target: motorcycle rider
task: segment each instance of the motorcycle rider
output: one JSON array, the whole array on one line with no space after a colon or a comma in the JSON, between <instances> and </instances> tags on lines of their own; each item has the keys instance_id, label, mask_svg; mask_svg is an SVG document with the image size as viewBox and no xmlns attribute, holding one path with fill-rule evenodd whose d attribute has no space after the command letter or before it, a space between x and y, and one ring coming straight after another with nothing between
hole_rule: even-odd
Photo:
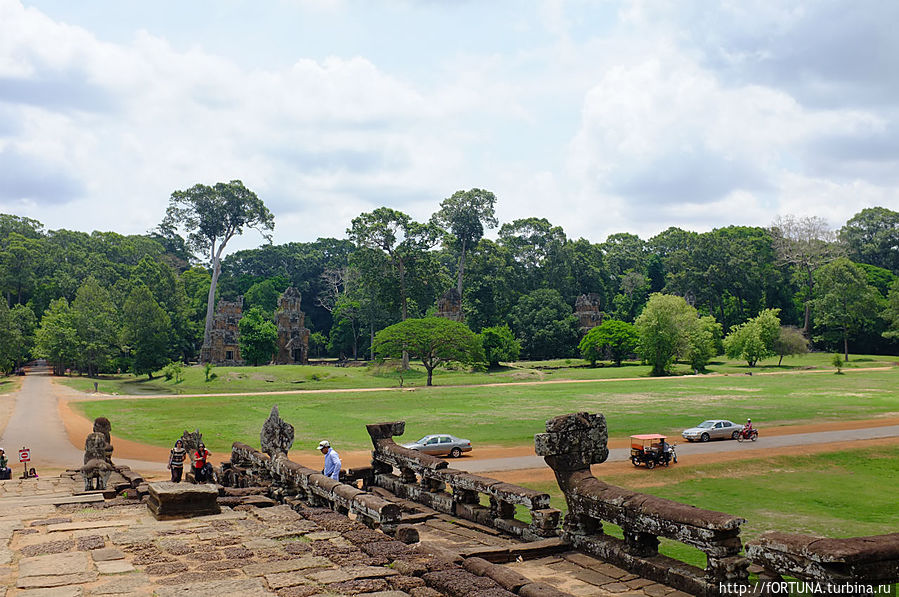
<instances>
[{"instance_id":1,"label":"motorcycle rider","mask_svg":"<svg viewBox=\"0 0 899 597\"><path fill-rule=\"evenodd\" d=\"M749 437L753 429L751 419L752 418L748 418L746 423L741 431L742 435L745 437Z\"/></svg>"}]
</instances>

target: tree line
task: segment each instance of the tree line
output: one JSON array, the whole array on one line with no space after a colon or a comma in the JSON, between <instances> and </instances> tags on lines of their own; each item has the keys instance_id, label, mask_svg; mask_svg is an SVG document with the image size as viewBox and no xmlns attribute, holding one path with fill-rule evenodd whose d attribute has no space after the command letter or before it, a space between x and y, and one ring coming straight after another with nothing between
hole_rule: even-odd
<instances>
[{"instance_id":1,"label":"tree line","mask_svg":"<svg viewBox=\"0 0 899 597\"><path fill-rule=\"evenodd\" d=\"M160 226L144 235L46 230L38 220L0 214L0 318L6 323L0 345L0 366L7 372L36 355L49 358L59 372L69 369L91 374L113 371L154 372L170 361L189 362L197 358L214 301L243 296L246 311L256 308L262 321L272 318L279 294L292 285L302 292L312 355L352 358L370 357L377 332L406 319L420 319L435 312L438 298L453 287L461 294L465 325L481 337L486 361L504 360L516 346L521 358L538 359L577 356L584 350L573 308L580 294L597 293L606 320L634 325L639 330L664 301L677 301L677 319L691 328L675 339L675 358L699 364L707 351L724 351L727 338L738 332L751 339L742 346L768 346L760 354L770 355L772 336L757 339L748 330L755 319L774 312L780 326L794 327L818 349L878 353L895 352L899 326L899 213L882 207L863 209L837 230L816 216L784 216L765 227L729 226L701 233L671 227L646 240L627 232L612 234L602 242L568 238L563 229L540 217L500 223L495 215L496 196L482 188L458 192L442 201L428 220L419 222L399 210L381 207L349 221L345 238L263 245L223 256L229 240L253 227L267 240L275 220L262 201L238 181L175 191ZM689 338L712 338L708 348L690 350ZM607 342L594 356L614 359ZM645 360L648 339L637 337Z\"/></svg>"}]
</instances>

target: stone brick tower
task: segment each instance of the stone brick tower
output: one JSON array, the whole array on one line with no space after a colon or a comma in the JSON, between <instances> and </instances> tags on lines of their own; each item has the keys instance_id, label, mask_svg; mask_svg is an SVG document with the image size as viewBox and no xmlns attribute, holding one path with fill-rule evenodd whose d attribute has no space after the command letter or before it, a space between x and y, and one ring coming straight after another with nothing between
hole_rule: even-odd
<instances>
[{"instance_id":1,"label":"stone brick tower","mask_svg":"<svg viewBox=\"0 0 899 597\"><path fill-rule=\"evenodd\" d=\"M205 343L201 349L200 361L204 363L213 363L219 365L243 365L238 342L239 332L238 324L242 316L243 297L238 297L238 301L228 301L220 300L217 304L210 333L209 344Z\"/></svg>"},{"instance_id":2,"label":"stone brick tower","mask_svg":"<svg viewBox=\"0 0 899 597\"><path fill-rule=\"evenodd\" d=\"M308 350L310 330L304 326L305 314L301 309L301 295L295 287L290 287L279 297L279 305L275 315L275 321L278 331L278 352L274 360L275 364L308 364Z\"/></svg>"}]
</instances>

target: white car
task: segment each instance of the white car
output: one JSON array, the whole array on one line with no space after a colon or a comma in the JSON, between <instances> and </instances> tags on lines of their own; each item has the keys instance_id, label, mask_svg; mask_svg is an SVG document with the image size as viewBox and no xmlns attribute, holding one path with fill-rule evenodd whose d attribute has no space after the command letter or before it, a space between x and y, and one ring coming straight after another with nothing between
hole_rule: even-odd
<instances>
[{"instance_id":1,"label":"white car","mask_svg":"<svg viewBox=\"0 0 899 597\"><path fill-rule=\"evenodd\" d=\"M743 426L736 424L729 420L706 420L695 427L687 429L682 432L682 436L688 441L697 441L706 442L712 439L736 439Z\"/></svg>"}]
</instances>

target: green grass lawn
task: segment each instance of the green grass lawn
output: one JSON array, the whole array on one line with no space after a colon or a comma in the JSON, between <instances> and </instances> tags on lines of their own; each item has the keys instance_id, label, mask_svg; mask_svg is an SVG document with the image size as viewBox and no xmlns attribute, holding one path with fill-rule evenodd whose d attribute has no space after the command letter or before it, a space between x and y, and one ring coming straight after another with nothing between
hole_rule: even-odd
<instances>
[{"instance_id":1,"label":"green grass lawn","mask_svg":"<svg viewBox=\"0 0 899 597\"><path fill-rule=\"evenodd\" d=\"M97 381L101 393L128 395L165 394L259 393L290 390L355 388L391 388L400 386L401 378L403 387L422 387L427 383L424 367L413 362L413 369L400 375L395 365L338 367L325 365L305 366L215 367L213 380L206 381L203 367L196 366L184 368L184 379L179 382L158 377L151 380L145 376L121 375L106 375L96 379L81 377L59 378L62 383L84 392L92 392ZM437 386L542 381L573 379L577 380L610 379L630 377L649 377L651 367L635 362L626 362L619 368L600 362L596 368L579 359L513 363L499 369L487 372L439 369L435 371L433 383ZM751 369L743 362L724 359L714 361L708 368L708 373L759 373L811 369L831 369L831 355L827 353L813 353L787 359L778 367L776 358L765 361ZM852 356L847 368L895 365L898 357L868 356ZM676 375L692 374L688 366L680 364L673 369Z\"/></svg>"},{"instance_id":2,"label":"green grass lawn","mask_svg":"<svg viewBox=\"0 0 899 597\"><path fill-rule=\"evenodd\" d=\"M740 516L746 519L741 533L744 543L769 530L837 537L862 536L895 532L899 525L899 510L896 506L896 491L899 485L899 447L892 446L854 451L844 451L797 457L786 456L704 465L685 469L676 467L646 471L646 475L602 475L602 465L595 466L593 472L609 483L704 508ZM705 566L704 553L672 541L663 541L662 553L699 566ZM528 487L551 494L553 508L567 509L563 495L554 483L524 483ZM610 534L621 533L610 527Z\"/></svg>"},{"instance_id":3,"label":"green grass lawn","mask_svg":"<svg viewBox=\"0 0 899 597\"><path fill-rule=\"evenodd\" d=\"M446 432L472 440L475 445L532 445L534 434L543 431L546 419L576 410L605 413L612 438L643 432L676 434L706 418L728 418L739 421L751 416L764 433L765 426L802 422L867 418L888 413L899 413L899 367L883 371L871 371L836 375L829 372L791 375L761 375L691 376L561 384L540 384L524 386L450 387L417 388L413 391L383 391L257 396L129 399L78 402L73 405L89 417L106 416L112 421L115 434L133 440L167 447L185 429L199 428L213 451L227 451L234 440L256 444L261 426L273 404L278 404L282 418L296 426L296 443L313 445L324 436L343 449L364 449L371 446L364 425L375 422L402 420L407 421L405 439L411 441L428 433Z\"/></svg>"}]
</instances>

